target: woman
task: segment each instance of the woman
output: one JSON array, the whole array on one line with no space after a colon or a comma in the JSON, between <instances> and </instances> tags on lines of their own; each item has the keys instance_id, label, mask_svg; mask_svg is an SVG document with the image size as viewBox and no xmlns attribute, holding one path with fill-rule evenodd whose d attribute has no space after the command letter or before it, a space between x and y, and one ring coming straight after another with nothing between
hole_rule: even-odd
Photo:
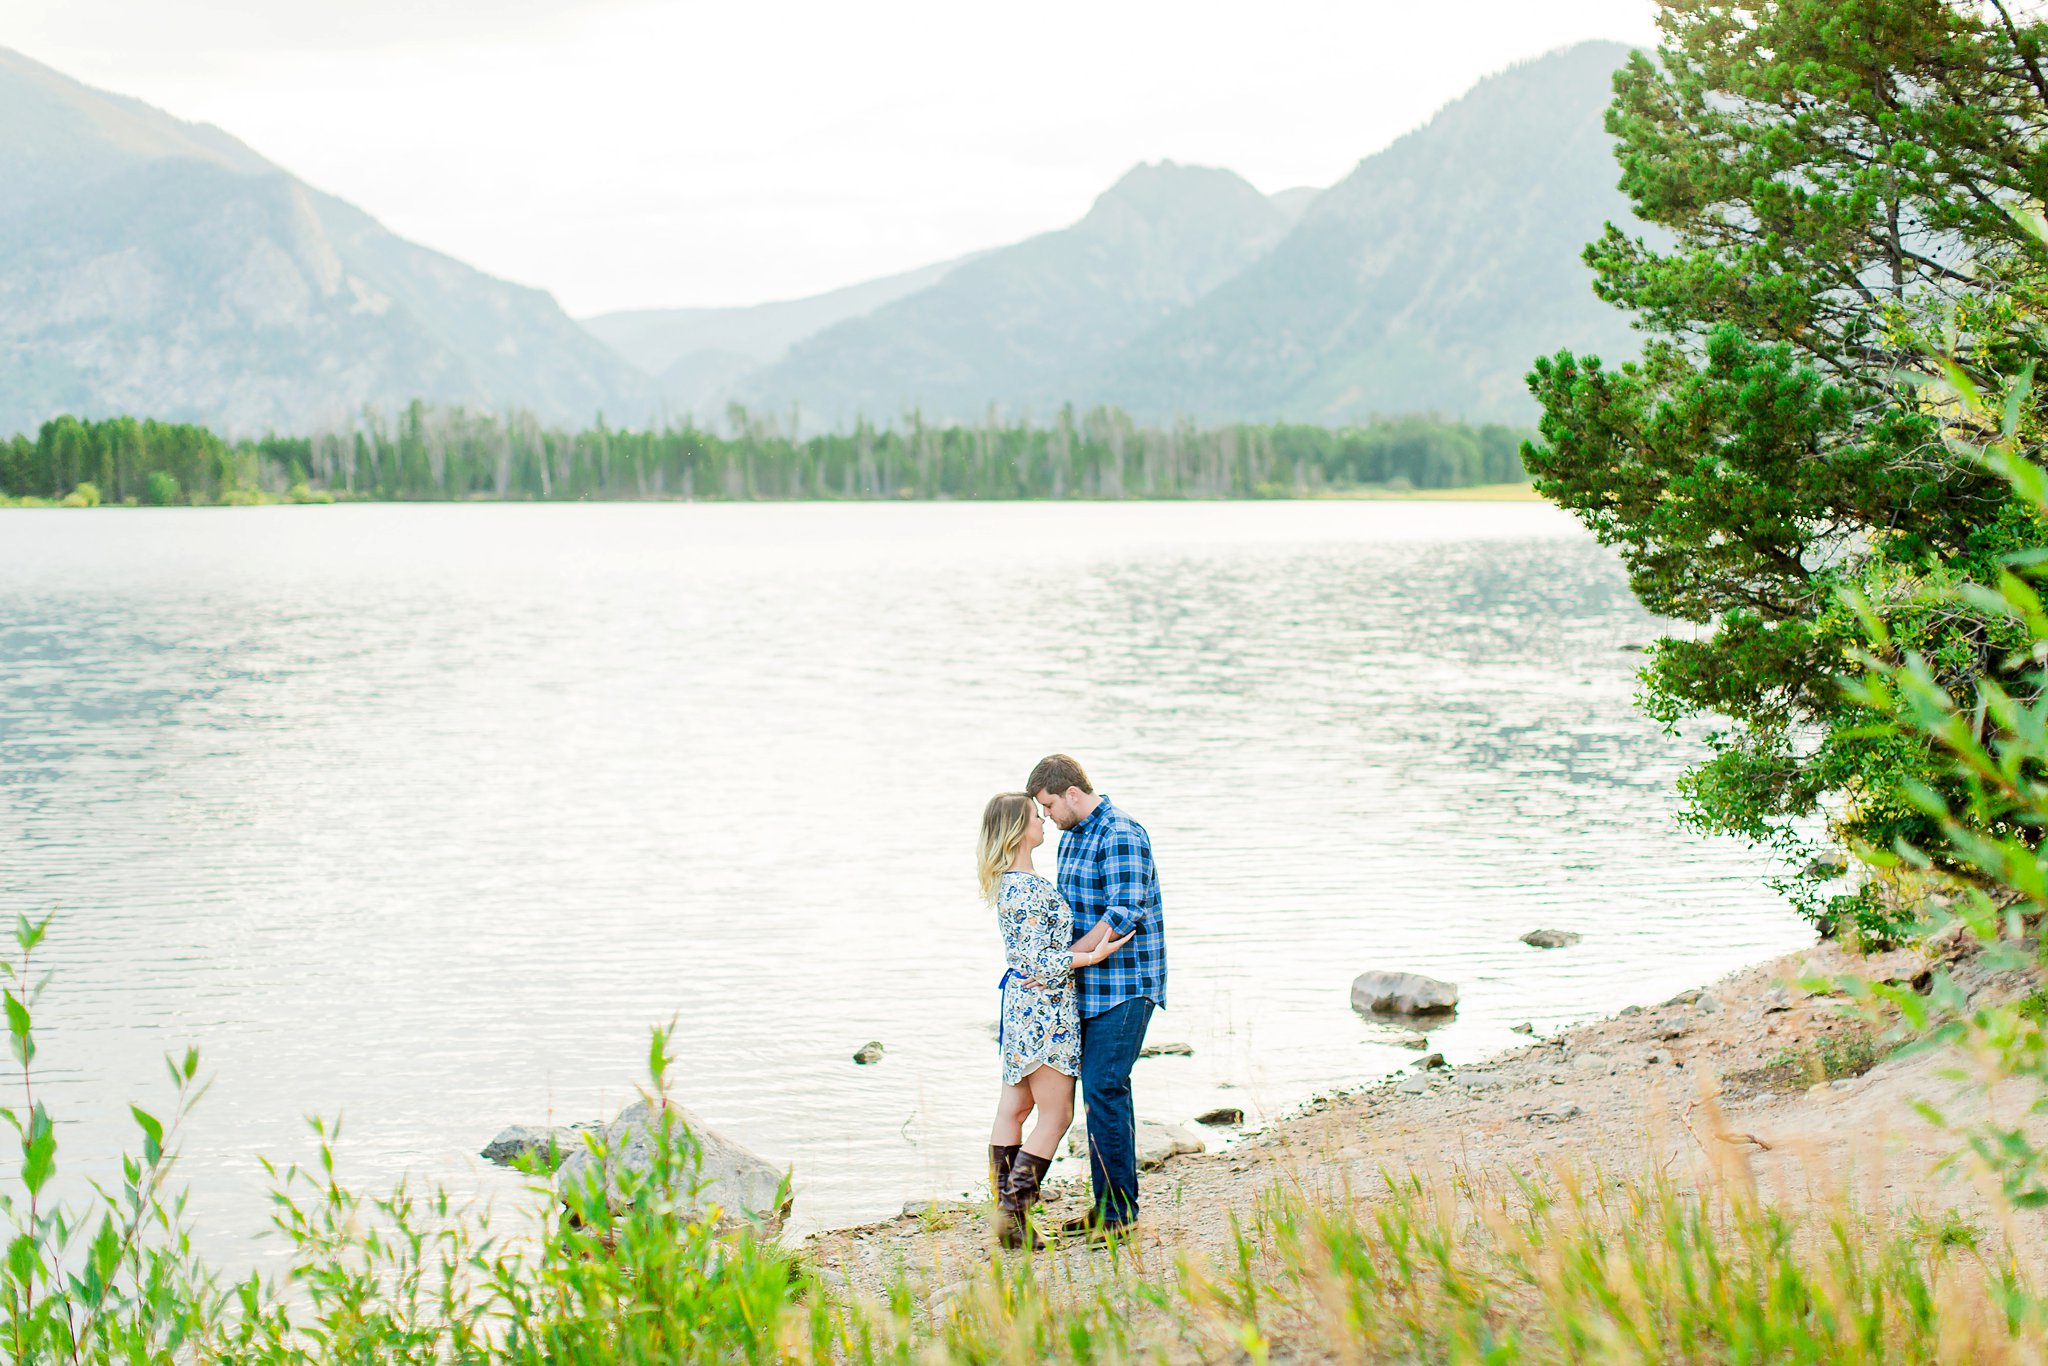
<instances>
[{"instance_id":1,"label":"woman","mask_svg":"<svg viewBox=\"0 0 2048 1366\"><path fill-rule=\"evenodd\" d=\"M1026 1216L1073 1116L1075 1079L1080 1069L1080 1023L1073 985L1074 970L1101 962L1129 941L1129 936L1110 941L1106 924L1097 926L1082 942L1072 943L1072 911L1053 883L1035 873L1032 855L1044 840L1041 817L1033 800L1021 792L994 796L985 807L978 853L979 884L984 898L996 908L1005 949L1000 1035L1003 1076L991 1138L992 1185L997 1197L997 1237L1004 1247L1043 1247L1043 1241L1028 1228ZM1035 1108L1038 1118L1027 1140L1022 1127Z\"/></svg>"}]
</instances>

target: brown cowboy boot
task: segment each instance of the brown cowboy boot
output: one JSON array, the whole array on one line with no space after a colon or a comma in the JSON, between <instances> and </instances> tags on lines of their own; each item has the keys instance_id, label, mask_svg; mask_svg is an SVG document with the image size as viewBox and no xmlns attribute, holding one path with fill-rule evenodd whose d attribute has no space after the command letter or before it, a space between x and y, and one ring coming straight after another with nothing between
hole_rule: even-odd
<instances>
[{"instance_id":1,"label":"brown cowboy boot","mask_svg":"<svg viewBox=\"0 0 2048 1366\"><path fill-rule=\"evenodd\" d=\"M1021 1144L992 1145L990 1149L990 1184L991 1198L998 1201Z\"/></svg>"},{"instance_id":2,"label":"brown cowboy boot","mask_svg":"<svg viewBox=\"0 0 2048 1366\"><path fill-rule=\"evenodd\" d=\"M1045 1248L1044 1240L1030 1227L1029 1211L1038 1200L1040 1185L1051 1164L1051 1160L1020 1149L1016 1156L998 1204L997 1233L999 1243L1006 1248L1028 1248L1035 1251Z\"/></svg>"},{"instance_id":3,"label":"brown cowboy boot","mask_svg":"<svg viewBox=\"0 0 2048 1366\"><path fill-rule=\"evenodd\" d=\"M997 1145L992 1144L990 1150L991 1191L995 1206L992 1216L992 1232L998 1242L1006 1246L1013 1235L1010 1226L1010 1217L1005 1204L1005 1191L1017 1156L1021 1149L1021 1144Z\"/></svg>"}]
</instances>

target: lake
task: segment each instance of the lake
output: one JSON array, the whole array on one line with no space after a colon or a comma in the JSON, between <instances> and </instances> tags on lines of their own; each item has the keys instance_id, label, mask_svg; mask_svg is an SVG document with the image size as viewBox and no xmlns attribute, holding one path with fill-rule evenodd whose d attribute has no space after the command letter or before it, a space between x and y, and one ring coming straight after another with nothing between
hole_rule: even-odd
<instances>
[{"instance_id":1,"label":"lake","mask_svg":"<svg viewBox=\"0 0 2048 1366\"><path fill-rule=\"evenodd\" d=\"M185 1133L183 1171L206 1248L226 1262L266 1257L263 1156L308 1158L307 1115L342 1116L342 1174L375 1190L407 1173L501 1196L520 1184L473 1154L507 1123L608 1119L641 1082L649 1025L677 1019L676 1093L708 1122L797 1173L799 1228L864 1221L977 1180L994 1096L997 937L972 881L979 810L1048 751L1067 750L1154 836L1170 930L1170 1002L1150 1035L1195 1051L1138 1065L1140 1116L1178 1122L1219 1103L1274 1116L1320 1089L1373 1079L1414 1059L1347 1006L1350 978L1373 966L1421 971L1462 984L1460 1017L1431 1038L1455 1062L1515 1044L1518 1020L1546 1029L1674 992L1811 938L1761 879L1772 867L1759 853L1679 831L1671 780L1697 752L1631 710L1638 645L1657 634L1611 554L1546 505L1327 501L1224 504L373 505L245 510L0 512L0 893L7 913L55 910L40 1062L69 1177L109 1173L132 1100L163 1100L162 1054L196 1043L215 1084ZM1542 952L1517 941L1536 926L1582 931L1582 945ZM873 1068L849 1060L869 1038L887 1047Z\"/></svg>"}]
</instances>

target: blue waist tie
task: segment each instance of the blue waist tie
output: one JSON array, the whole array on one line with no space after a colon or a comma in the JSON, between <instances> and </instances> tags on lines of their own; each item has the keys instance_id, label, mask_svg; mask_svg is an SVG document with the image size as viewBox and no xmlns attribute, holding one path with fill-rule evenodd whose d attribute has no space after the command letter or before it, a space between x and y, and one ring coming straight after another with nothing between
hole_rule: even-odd
<instances>
[{"instance_id":1,"label":"blue waist tie","mask_svg":"<svg viewBox=\"0 0 2048 1366\"><path fill-rule=\"evenodd\" d=\"M1006 1023L1006 1012L1002 1006L1002 997L1009 983L1014 980L1021 981L1025 980L1024 975L1013 969L1008 969L999 980L997 985L999 994L999 1013L998 1048L1000 1057L1004 1047Z\"/></svg>"}]
</instances>

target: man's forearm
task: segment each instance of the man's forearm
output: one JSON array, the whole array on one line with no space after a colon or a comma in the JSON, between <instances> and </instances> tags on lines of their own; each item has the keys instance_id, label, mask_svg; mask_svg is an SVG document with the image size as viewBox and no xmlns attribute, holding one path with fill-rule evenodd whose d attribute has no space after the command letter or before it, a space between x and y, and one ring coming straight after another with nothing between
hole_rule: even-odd
<instances>
[{"instance_id":1,"label":"man's forearm","mask_svg":"<svg viewBox=\"0 0 2048 1366\"><path fill-rule=\"evenodd\" d=\"M1097 928L1118 937L1135 932L1144 916L1135 904L1112 901L1106 908Z\"/></svg>"}]
</instances>

